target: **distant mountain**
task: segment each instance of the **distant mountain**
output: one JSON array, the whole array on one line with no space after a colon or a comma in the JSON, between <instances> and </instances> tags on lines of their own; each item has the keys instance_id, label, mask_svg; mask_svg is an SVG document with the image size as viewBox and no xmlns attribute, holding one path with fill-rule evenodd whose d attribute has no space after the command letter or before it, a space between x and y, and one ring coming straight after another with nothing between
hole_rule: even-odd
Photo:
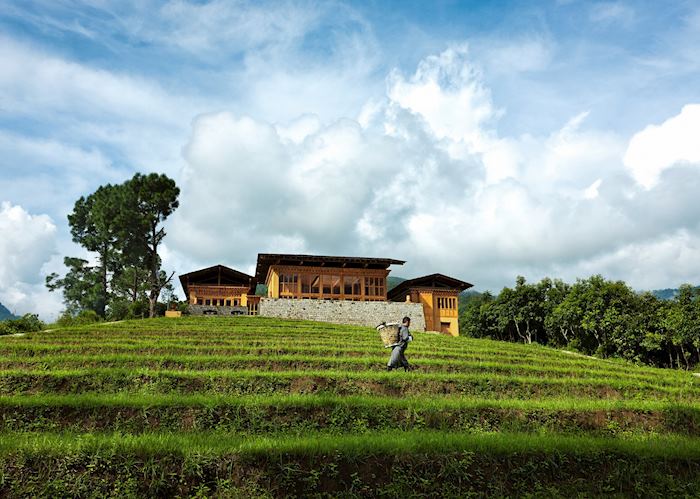
<instances>
[{"instance_id":1,"label":"distant mountain","mask_svg":"<svg viewBox=\"0 0 700 499\"><path fill-rule=\"evenodd\" d=\"M665 300L670 300L676 297L679 291L679 288L665 288L667 289L651 290L651 294L660 299ZM696 290L700 289L700 286L695 288Z\"/></svg>"},{"instance_id":2,"label":"distant mountain","mask_svg":"<svg viewBox=\"0 0 700 499\"><path fill-rule=\"evenodd\" d=\"M0 321L5 320L11 320L19 318L15 316L7 309L7 308L0 303Z\"/></svg>"},{"instance_id":3,"label":"distant mountain","mask_svg":"<svg viewBox=\"0 0 700 499\"><path fill-rule=\"evenodd\" d=\"M678 293L678 289L666 288L667 289L652 290L651 293L653 295L657 298L664 300L670 300L674 298Z\"/></svg>"},{"instance_id":4,"label":"distant mountain","mask_svg":"<svg viewBox=\"0 0 700 499\"><path fill-rule=\"evenodd\" d=\"M402 282L406 280L406 279L401 277L395 276L388 276L387 279L387 291L389 291L395 287Z\"/></svg>"}]
</instances>

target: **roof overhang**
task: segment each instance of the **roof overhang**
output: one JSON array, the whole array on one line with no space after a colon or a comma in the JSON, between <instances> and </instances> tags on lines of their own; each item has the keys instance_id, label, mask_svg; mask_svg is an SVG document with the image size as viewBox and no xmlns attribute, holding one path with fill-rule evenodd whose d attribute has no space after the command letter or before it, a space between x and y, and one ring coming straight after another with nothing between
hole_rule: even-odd
<instances>
[{"instance_id":1,"label":"roof overhang","mask_svg":"<svg viewBox=\"0 0 700 499\"><path fill-rule=\"evenodd\" d=\"M395 301L403 296L413 288L425 288L450 289L460 292L474 286L468 282L437 273L403 281L389 291L386 297L390 300Z\"/></svg>"},{"instance_id":2,"label":"roof overhang","mask_svg":"<svg viewBox=\"0 0 700 499\"><path fill-rule=\"evenodd\" d=\"M388 258L356 257L312 255L288 254L262 254L258 254L255 278L258 282L266 282L267 275L270 267L276 265L307 267L353 268L383 269L387 269L392 265L403 265L405 261Z\"/></svg>"},{"instance_id":3,"label":"roof overhang","mask_svg":"<svg viewBox=\"0 0 700 499\"><path fill-rule=\"evenodd\" d=\"M253 295L255 291L256 282L254 277L226 266L222 265L216 265L211 267L206 268L180 275L179 279L185 294L186 299L189 299L189 285L201 284L235 286L246 287L252 290Z\"/></svg>"}]
</instances>

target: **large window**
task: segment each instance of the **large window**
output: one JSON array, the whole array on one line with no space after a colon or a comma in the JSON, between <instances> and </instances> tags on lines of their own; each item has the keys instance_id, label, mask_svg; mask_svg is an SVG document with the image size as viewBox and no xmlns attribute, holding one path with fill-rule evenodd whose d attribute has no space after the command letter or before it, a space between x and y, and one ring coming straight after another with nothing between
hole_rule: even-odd
<instances>
[{"instance_id":1,"label":"large window","mask_svg":"<svg viewBox=\"0 0 700 499\"><path fill-rule=\"evenodd\" d=\"M298 283L298 274L280 274L279 279L279 297L293 297L297 295Z\"/></svg>"},{"instance_id":2,"label":"large window","mask_svg":"<svg viewBox=\"0 0 700 499\"><path fill-rule=\"evenodd\" d=\"M341 277L336 275L322 275L322 285L323 293L324 297L331 297L340 296L341 292Z\"/></svg>"},{"instance_id":3,"label":"large window","mask_svg":"<svg viewBox=\"0 0 700 499\"><path fill-rule=\"evenodd\" d=\"M361 294L361 279L358 277L348 276L344 276L344 294L347 296L351 295L360 296Z\"/></svg>"},{"instance_id":4,"label":"large window","mask_svg":"<svg viewBox=\"0 0 700 499\"><path fill-rule=\"evenodd\" d=\"M301 290L302 294L313 294L318 295L320 292L320 275L305 274L301 274Z\"/></svg>"},{"instance_id":5,"label":"large window","mask_svg":"<svg viewBox=\"0 0 700 499\"><path fill-rule=\"evenodd\" d=\"M385 293L385 278L381 277L365 277L365 297L370 298L384 297Z\"/></svg>"}]
</instances>

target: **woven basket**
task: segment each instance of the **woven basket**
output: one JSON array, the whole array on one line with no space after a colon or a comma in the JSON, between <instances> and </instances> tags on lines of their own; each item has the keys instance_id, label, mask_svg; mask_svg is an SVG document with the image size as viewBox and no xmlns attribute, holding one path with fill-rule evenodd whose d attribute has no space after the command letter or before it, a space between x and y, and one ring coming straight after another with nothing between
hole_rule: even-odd
<instances>
[{"instance_id":1,"label":"woven basket","mask_svg":"<svg viewBox=\"0 0 700 499\"><path fill-rule=\"evenodd\" d=\"M390 323L386 324L381 324L378 326L376 328L385 347L397 343L399 339L399 335L400 325L396 323Z\"/></svg>"}]
</instances>

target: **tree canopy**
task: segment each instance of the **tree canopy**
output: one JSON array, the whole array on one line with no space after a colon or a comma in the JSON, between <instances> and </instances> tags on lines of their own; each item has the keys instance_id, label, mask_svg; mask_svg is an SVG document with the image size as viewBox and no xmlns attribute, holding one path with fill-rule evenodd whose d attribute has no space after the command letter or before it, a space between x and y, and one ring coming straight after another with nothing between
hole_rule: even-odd
<instances>
[{"instance_id":1,"label":"tree canopy","mask_svg":"<svg viewBox=\"0 0 700 499\"><path fill-rule=\"evenodd\" d=\"M122 184L101 186L93 193L77 200L68 220L73 240L95 256L95 264L83 258L65 257L64 262L68 270L64 278L52 273L47 278L47 287L52 291L62 289L67 312L73 315L86 310L92 310L100 317L121 318L125 316L143 314L145 302L149 317L155 317L158 299L162 291L169 288L172 275L168 276L161 268L160 246L166 234L162 223L178 208L179 189L173 180L164 175L154 173L146 175L138 174Z\"/></svg>"},{"instance_id":2,"label":"tree canopy","mask_svg":"<svg viewBox=\"0 0 700 499\"><path fill-rule=\"evenodd\" d=\"M659 366L689 368L700 361L700 290L689 285L681 286L673 300L662 300L650 293L636 293L624 282L607 280L598 274L570 285L559 280L544 279L538 283L527 283L523 277L518 277L513 288L506 287L496 297L488 293L465 296L460 303L460 328L463 334L475 337L487 337L507 341L534 342L576 349L583 353L604 356L615 356Z\"/></svg>"}]
</instances>

